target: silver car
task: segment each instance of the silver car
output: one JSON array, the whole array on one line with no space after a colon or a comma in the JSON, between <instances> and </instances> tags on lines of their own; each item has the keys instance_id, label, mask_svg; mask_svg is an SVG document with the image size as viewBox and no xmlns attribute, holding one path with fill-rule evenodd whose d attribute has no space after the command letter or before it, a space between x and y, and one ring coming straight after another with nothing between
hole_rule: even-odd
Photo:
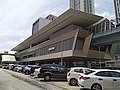
<instances>
[{"instance_id":1,"label":"silver car","mask_svg":"<svg viewBox=\"0 0 120 90\"><path fill-rule=\"evenodd\" d=\"M81 89L85 89L98 90L120 90L120 71L118 70L111 70L101 69L97 69L99 70L94 70L94 72L90 73L91 74L81 76L78 78L78 82Z\"/></svg>"},{"instance_id":2,"label":"silver car","mask_svg":"<svg viewBox=\"0 0 120 90\"><path fill-rule=\"evenodd\" d=\"M85 74L90 72L91 70L89 68L83 67L74 67L72 68L71 68L69 72L67 74L67 80L69 84L73 86L78 85L78 81L77 81L80 75L81 76Z\"/></svg>"}]
</instances>

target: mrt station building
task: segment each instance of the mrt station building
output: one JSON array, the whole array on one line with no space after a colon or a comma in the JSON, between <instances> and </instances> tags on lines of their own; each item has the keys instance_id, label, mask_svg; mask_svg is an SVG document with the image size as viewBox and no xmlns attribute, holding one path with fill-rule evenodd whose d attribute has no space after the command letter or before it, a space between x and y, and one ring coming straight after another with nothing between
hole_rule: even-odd
<instances>
[{"instance_id":1,"label":"mrt station building","mask_svg":"<svg viewBox=\"0 0 120 90\"><path fill-rule=\"evenodd\" d=\"M46 25L46 19L43 23L39 20L33 24L33 34L24 41L12 49L12 51L16 51L16 55L19 56L20 60L20 63L35 64L39 64L39 65L47 63L50 63L61 64L67 67L77 66L96 67L97 67L100 61L101 63L105 61L105 60L109 60L113 58L115 51L116 45L115 43L106 45L102 45L104 46L100 48L94 43L93 42L93 38L94 34L102 32L106 32L111 29L114 28L114 25L107 19L103 17L75 10L71 9L70 9L58 17L52 18L51 21L49 19ZM45 23L44 27L40 28L39 27L40 23L42 24ZM38 31L36 32L34 34L34 31ZM37 29L39 30L34 30Z\"/></svg>"}]
</instances>

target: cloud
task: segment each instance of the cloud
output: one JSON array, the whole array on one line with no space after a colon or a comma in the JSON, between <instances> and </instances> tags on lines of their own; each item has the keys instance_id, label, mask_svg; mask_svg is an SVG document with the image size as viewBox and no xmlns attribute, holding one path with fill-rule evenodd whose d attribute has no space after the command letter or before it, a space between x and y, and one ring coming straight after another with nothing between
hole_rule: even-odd
<instances>
[{"instance_id":1,"label":"cloud","mask_svg":"<svg viewBox=\"0 0 120 90\"><path fill-rule=\"evenodd\" d=\"M69 8L69 0L0 0L0 44L0 52L3 52L7 50L9 51L24 40L31 35L32 31L32 23L33 23L40 17L45 17L49 14L52 14L58 16L64 12ZM112 0L95 0L96 14L104 16L110 18L114 18L114 9L112 4Z\"/></svg>"},{"instance_id":2,"label":"cloud","mask_svg":"<svg viewBox=\"0 0 120 90\"><path fill-rule=\"evenodd\" d=\"M95 12L98 14L108 14L109 12L110 16L107 17L109 18L112 14L114 19L115 18L113 14L115 14L114 9L114 5L113 0L95 0Z\"/></svg>"},{"instance_id":3,"label":"cloud","mask_svg":"<svg viewBox=\"0 0 120 90\"><path fill-rule=\"evenodd\" d=\"M108 12L103 12L101 13L96 13L96 15L102 16L106 18L111 19L115 18L114 14L112 12L112 14Z\"/></svg>"},{"instance_id":4,"label":"cloud","mask_svg":"<svg viewBox=\"0 0 120 90\"><path fill-rule=\"evenodd\" d=\"M32 31L32 23L38 19L40 17L45 17L49 14L53 14L58 16L59 15L64 12L64 11L68 9L68 7L66 3L68 3L68 1L66 0L60 0L58 4L58 1L56 0L24 0L0 0L0 32L0 36L1 40L0 41L1 45L0 46L0 52L3 52L7 50L9 51L14 47L20 43L24 40L31 35Z\"/></svg>"}]
</instances>

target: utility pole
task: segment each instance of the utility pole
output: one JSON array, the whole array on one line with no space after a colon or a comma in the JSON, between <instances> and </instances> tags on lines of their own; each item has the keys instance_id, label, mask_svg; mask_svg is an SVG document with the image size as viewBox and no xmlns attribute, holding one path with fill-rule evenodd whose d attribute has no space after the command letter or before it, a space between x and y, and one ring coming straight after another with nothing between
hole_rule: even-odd
<instances>
[{"instance_id":1,"label":"utility pole","mask_svg":"<svg viewBox=\"0 0 120 90\"><path fill-rule=\"evenodd\" d=\"M62 32L61 41L61 65L63 65L63 38L64 32Z\"/></svg>"}]
</instances>

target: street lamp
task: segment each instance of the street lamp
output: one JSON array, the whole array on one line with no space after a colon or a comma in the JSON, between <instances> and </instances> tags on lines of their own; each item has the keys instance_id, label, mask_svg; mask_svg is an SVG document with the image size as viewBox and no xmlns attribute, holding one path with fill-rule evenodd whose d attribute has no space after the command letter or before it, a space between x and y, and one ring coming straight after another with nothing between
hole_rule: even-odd
<instances>
[{"instance_id":1,"label":"street lamp","mask_svg":"<svg viewBox=\"0 0 120 90\"><path fill-rule=\"evenodd\" d=\"M99 66L100 70L102 68L101 65L101 56L100 51L103 46L98 45L94 45L98 47L99 51L99 60L100 68Z\"/></svg>"}]
</instances>

